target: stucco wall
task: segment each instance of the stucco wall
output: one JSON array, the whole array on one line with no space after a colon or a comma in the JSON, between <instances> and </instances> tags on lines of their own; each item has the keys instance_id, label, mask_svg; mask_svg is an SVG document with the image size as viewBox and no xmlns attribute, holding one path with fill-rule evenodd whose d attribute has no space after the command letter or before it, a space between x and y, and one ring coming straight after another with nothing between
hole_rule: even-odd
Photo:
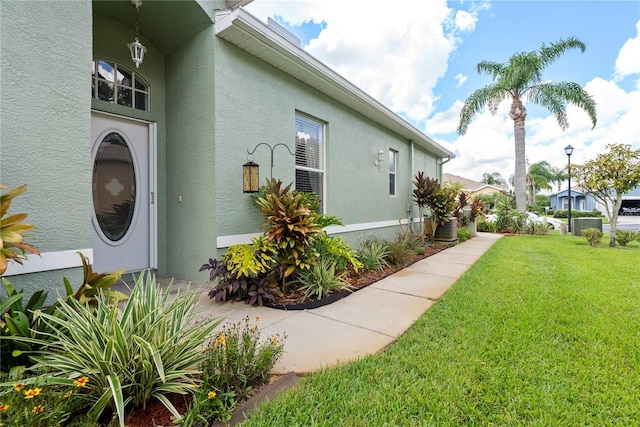
<instances>
[{"instance_id":1,"label":"stucco wall","mask_svg":"<svg viewBox=\"0 0 640 427\"><path fill-rule=\"evenodd\" d=\"M250 197L242 192L242 164L247 161L247 149L253 149L258 143L265 142L270 144L285 143L293 150L294 144L296 110L326 123L326 213L340 217L346 225L359 225L389 221L395 223L408 217L407 208L411 206L412 179L417 170L426 170L432 177L437 175L436 159L419 148L411 151L411 143L332 99L221 39L216 39L216 150L216 181L219 186L216 196L217 228L219 236L237 235L259 232L263 219L256 211ZM280 146L275 150L273 176L287 183L294 181L295 162L293 156ZM386 152L390 149L398 151L396 196L389 196L389 174L387 153L382 167L374 166L375 154L381 149ZM263 146L256 151L255 160L260 166L260 183L270 176L269 150ZM395 234L395 225L386 230L378 229L364 230L357 234ZM347 239L357 241L356 235Z\"/></svg>"},{"instance_id":2,"label":"stucco wall","mask_svg":"<svg viewBox=\"0 0 640 427\"><path fill-rule=\"evenodd\" d=\"M11 207L11 212L29 212L28 222L38 227L29 234L28 242L35 244L42 253L89 248L91 235L91 168L88 142L90 138L90 100L89 95L92 28L90 1L73 1L48 2L6 1L0 2L0 57L1 88L0 96L0 181L11 188L27 182L27 192L15 200ZM27 290L60 288L63 271L52 272L13 276L10 281ZM82 277L79 268L63 272L75 283Z\"/></svg>"},{"instance_id":3,"label":"stucco wall","mask_svg":"<svg viewBox=\"0 0 640 427\"><path fill-rule=\"evenodd\" d=\"M215 88L214 83L214 35L212 26L200 33L167 58L167 133L166 170L166 207L167 211L166 234L166 244L167 250L166 269L160 268L160 274L169 274L191 280L197 277L199 268L215 250L215 193L219 185L225 185L215 181L216 157L225 159L226 153L214 147Z\"/></svg>"}]
</instances>

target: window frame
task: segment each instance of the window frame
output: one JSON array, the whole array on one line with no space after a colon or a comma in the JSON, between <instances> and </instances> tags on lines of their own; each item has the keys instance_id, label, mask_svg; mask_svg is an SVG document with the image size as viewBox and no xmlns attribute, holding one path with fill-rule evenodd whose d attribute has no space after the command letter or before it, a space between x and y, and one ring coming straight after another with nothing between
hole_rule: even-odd
<instances>
[{"instance_id":1,"label":"window frame","mask_svg":"<svg viewBox=\"0 0 640 427\"><path fill-rule=\"evenodd\" d=\"M151 89L149 83L138 72L131 68L111 60L97 58L92 60L92 99L105 102L138 111L150 111L151 97ZM109 80L100 75L99 71L101 62L112 66L113 80ZM104 83L110 86L113 92L111 100L103 99L100 98L100 83ZM131 105L120 103L118 95L120 91L126 90L131 90ZM124 84L118 80L118 72L121 71L131 76L130 86ZM145 109L137 108L136 95L141 94L145 100ZM142 88L138 87L141 84Z\"/></svg>"},{"instance_id":2,"label":"window frame","mask_svg":"<svg viewBox=\"0 0 640 427\"><path fill-rule=\"evenodd\" d=\"M397 163L398 151L390 148L389 149L388 157L389 161L389 197L397 197Z\"/></svg>"},{"instance_id":3,"label":"window frame","mask_svg":"<svg viewBox=\"0 0 640 427\"><path fill-rule=\"evenodd\" d=\"M321 193L317 193L320 198L322 205L322 211L325 212L326 194L326 122L299 111L295 111L294 128L295 126L294 147L295 178L294 185L297 191L305 191L298 188L297 175L297 171L305 171L320 174ZM300 129L299 124L304 124L316 126L318 137L318 158L319 168L298 164L298 133L305 131Z\"/></svg>"}]
</instances>

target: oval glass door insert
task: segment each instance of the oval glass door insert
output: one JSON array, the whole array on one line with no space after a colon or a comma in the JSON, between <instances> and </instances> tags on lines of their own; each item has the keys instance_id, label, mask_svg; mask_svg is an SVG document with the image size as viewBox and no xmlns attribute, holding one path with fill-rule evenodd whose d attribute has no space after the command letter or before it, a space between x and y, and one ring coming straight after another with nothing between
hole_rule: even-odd
<instances>
[{"instance_id":1,"label":"oval glass door insert","mask_svg":"<svg viewBox=\"0 0 640 427\"><path fill-rule=\"evenodd\" d=\"M132 153L124 140L118 133L109 133L100 143L95 156L92 180L94 209L99 227L106 238L113 242L117 242L125 236L132 223L136 200L135 171Z\"/></svg>"}]
</instances>

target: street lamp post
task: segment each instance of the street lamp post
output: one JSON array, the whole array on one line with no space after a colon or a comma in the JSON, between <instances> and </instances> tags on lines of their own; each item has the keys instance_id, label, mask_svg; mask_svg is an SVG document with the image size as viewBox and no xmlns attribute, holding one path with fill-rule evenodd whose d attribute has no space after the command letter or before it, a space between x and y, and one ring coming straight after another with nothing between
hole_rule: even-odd
<instances>
[{"instance_id":1,"label":"street lamp post","mask_svg":"<svg viewBox=\"0 0 640 427\"><path fill-rule=\"evenodd\" d=\"M569 144L564 150L567 155L568 159L568 233L572 233L571 220L571 204L572 200L571 191L571 177L570 158L573 152L574 148Z\"/></svg>"}]
</instances>

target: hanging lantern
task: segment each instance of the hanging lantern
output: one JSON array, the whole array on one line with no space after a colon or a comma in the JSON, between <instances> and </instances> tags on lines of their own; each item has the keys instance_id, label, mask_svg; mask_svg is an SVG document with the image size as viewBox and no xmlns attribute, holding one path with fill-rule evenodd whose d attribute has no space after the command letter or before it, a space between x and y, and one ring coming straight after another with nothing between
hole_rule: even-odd
<instances>
[{"instance_id":1,"label":"hanging lantern","mask_svg":"<svg viewBox=\"0 0 640 427\"><path fill-rule=\"evenodd\" d=\"M137 69L143 61L146 49L139 41L139 9L142 4L142 0L131 0L132 5L134 5L136 9L135 34L135 40L127 45L130 51L132 60L135 64Z\"/></svg>"},{"instance_id":2,"label":"hanging lantern","mask_svg":"<svg viewBox=\"0 0 640 427\"><path fill-rule=\"evenodd\" d=\"M259 165L251 161L249 161L243 165L243 189L244 193L254 193L258 192L259 188Z\"/></svg>"},{"instance_id":3,"label":"hanging lantern","mask_svg":"<svg viewBox=\"0 0 640 427\"><path fill-rule=\"evenodd\" d=\"M144 56L146 49L139 41L137 37L136 37L135 41L127 45L131 53L131 57L137 68L143 62Z\"/></svg>"}]
</instances>

